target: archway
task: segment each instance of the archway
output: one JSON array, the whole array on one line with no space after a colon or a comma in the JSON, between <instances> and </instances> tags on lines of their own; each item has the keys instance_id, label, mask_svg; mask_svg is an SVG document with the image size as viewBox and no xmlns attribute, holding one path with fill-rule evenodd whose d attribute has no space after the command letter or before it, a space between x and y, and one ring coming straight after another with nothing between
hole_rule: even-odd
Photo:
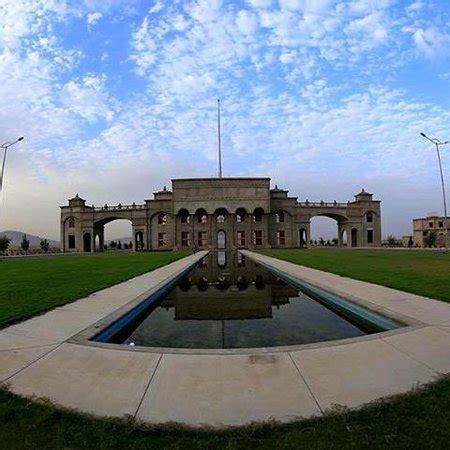
<instances>
[{"instance_id":1,"label":"archway","mask_svg":"<svg viewBox=\"0 0 450 450\"><path fill-rule=\"evenodd\" d=\"M226 234L224 230L219 230L217 233L217 248L221 250L227 249L226 248Z\"/></svg>"},{"instance_id":2,"label":"archway","mask_svg":"<svg viewBox=\"0 0 450 450\"><path fill-rule=\"evenodd\" d=\"M83 246L84 252L91 252L91 234L88 232L87 232L83 234Z\"/></svg>"},{"instance_id":3,"label":"archway","mask_svg":"<svg viewBox=\"0 0 450 450\"><path fill-rule=\"evenodd\" d=\"M353 247L357 247L358 245L358 231L356 228L352 228L351 231L351 246Z\"/></svg>"},{"instance_id":4,"label":"archway","mask_svg":"<svg viewBox=\"0 0 450 450\"><path fill-rule=\"evenodd\" d=\"M96 231L96 235L99 235L102 248L100 250L96 240L96 245L95 247L96 251L114 251L126 249L133 249L135 240L133 236L132 222L127 219L122 219L111 217L97 222L93 225Z\"/></svg>"},{"instance_id":5,"label":"archway","mask_svg":"<svg viewBox=\"0 0 450 450\"><path fill-rule=\"evenodd\" d=\"M303 248L307 247L308 244L307 239L307 231L305 228L301 228L299 231L299 245L302 249Z\"/></svg>"},{"instance_id":6,"label":"archway","mask_svg":"<svg viewBox=\"0 0 450 450\"><path fill-rule=\"evenodd\" d=\"M339 236L342 225L349 220L345 217L337 214L323 214L312 217L310 221L310 234L311 244L317 246L339 246Z\"/></svg>"},{"instance_id":7,"label":"archway","mask_svg":"<svg viewBox=\"0 0 450 450\"><path fill-rule=\"evenodd\" d=\"M137 231L135 234L135 244L134 242L135 249L136 251L140 251L144 250L144 235L142 231Z\"/></svg>"},{"instance_id":8,"label":"archway","mask_svg":"<svg viewBox=\"0 0 450 450\"><path fill-rule=\"evenodd\" d=\"M98 232L97 231L94 235L94 252L99 252L103 251L102 237L100 233Z\"/></svg>"},{"instance_id":9,"label":"archway","mask_svg":"<svg viewBox=\"0 0 450 450\"><path fill-rule=\"evenodd\" d=\"M348 237L347 230L344 228L341 233L341 245L343 246L347 246L348 242Z\"/></svg>"}]
</instances>

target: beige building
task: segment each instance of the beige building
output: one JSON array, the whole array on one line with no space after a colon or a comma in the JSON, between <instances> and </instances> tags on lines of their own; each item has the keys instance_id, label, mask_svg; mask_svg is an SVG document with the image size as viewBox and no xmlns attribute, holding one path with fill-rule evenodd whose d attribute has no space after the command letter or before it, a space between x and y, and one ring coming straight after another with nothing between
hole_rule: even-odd
<instances>
[{"instance_id":1,"label":"beige building","mask_svg":"<svg viewBox=\"0 0 450 450\"><path fill-rule=\"evenodd\" d=\"M335 202L321 202L298 201L297 197L290 197L287 190L270 187L270 178L199 178L195 179L173 179L171 190L164 189L155 193L153 198L140 204L95 207L86 205L86 201L77 195L69 201L68 206L61 206L61 232L62 252L83 252L104 251L104 224L117 219L128 219L132 223L134 250L167 250L188 248L233 250L240 248L256 249L308 247L310 243L310 221L313 216L324 216L332 218L337 222L338 245L352 247L379 246L381 242L381 220L380 201L374 200L372 195L363 190L355 196L354 200L343 203Z\"/></svg>"},{"instance_id":2,"label":"beige building","mask_svg":"<svg viewBox=\"0 0 450 450\"><path fill-rule=\"evenodd\" d=\"M450 229L449 222L446 228L445 217L433 216L422 218L413 219L413 240L415 246L426 247L426 238L430 236L431 233L435 233L436 237L436 248L445 247L445 239L447 239L447 246L450 247L450 233L448 232Z\"/></svg>"}]
</instances>

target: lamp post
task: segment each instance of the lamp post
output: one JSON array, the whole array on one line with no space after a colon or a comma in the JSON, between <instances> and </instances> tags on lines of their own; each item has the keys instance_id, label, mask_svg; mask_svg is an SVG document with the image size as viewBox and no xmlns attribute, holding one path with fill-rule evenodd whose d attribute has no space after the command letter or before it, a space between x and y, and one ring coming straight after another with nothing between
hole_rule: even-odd
<instances>
[{"instance_id":1,"label":"lamp post","mask_svg":"<svg viewBox=\"0 0 450 450\"><path fill-rule=\"evenodd\" d=\"M447 237L448 227L447 218L448 220L447 211L446 195L442 164L440 154L440 146L450 144L450 141L441 141L437 138L430 138L423 132L419 134L435 145L437 154L440 172L442 191L443 200L444 208L444 229L445 227L444 236L444 244L447 251Z\"/></svg>"},{"instance_id":2,"label":"lamp post","mask_svg":"<svg viewBox=\"0 0 450 450\"><path fill-rule=\"evenodd\" d=\"M2 188L4 176L5 167L7 152L8 148L23 140L25 138L23 137L19 137L19 138L12 142L7 142L1 145L0 144L0 148L4 150L2 169L0 173L0 193L2 190Z\"/></svg>"}]
</instances>

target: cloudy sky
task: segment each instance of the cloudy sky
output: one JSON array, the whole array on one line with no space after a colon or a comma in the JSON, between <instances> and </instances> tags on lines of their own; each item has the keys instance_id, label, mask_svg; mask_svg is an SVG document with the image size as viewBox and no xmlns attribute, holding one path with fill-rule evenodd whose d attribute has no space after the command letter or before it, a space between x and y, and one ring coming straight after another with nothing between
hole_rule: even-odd
<instances>
[{"instance_id":1,"label":"cloudy sky","mask_svg":"<svg viewBox=\"0 0 450 450\"><path fill-rule=\"evenodd\" d=\"M448 0L188 0L184 1L104 0L0 0L0 140L4 142L24 134L25 141L15 146L8 156L6 178L0 205L0 229L17 229L54 238L59 237L59 207L77 192L91 204L139 203L176 177L215 176L217 172L216 149L216 99L220 97L223 105L224 176L266 176L301 199L347 201L364 186L383 202L383 236L392 233L398 236L411 232L411 218L442 210L436 153L419 135L420 130L449 140L450 136L450 10ZM450 182L450 147L442 156Z\"/></svg>"}]
</instances>

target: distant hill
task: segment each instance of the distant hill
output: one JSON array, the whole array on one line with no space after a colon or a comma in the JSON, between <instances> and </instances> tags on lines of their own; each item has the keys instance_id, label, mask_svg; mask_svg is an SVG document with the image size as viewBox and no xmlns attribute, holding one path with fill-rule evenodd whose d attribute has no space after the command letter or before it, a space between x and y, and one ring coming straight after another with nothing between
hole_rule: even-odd
<instances>
[{"instance_id":1,"label":"distant hill","mask_svg":"<svg viewBox=\"0 0 450 450\"><path fill-rule=\"evenodd\" d=\"M41 237L31 234L20 231L15 231L10 230L6 231L0 231L0 236L6 236L11 239L11 246L16 247L20 247L21 241L22 243L22 238L23 234L27 234L27 238L30 242L30 247L39 247L40 245ZM49 242L51 247L60 247L60 242L55 240L47 239Z\"/></svg>"}]
</instances>

